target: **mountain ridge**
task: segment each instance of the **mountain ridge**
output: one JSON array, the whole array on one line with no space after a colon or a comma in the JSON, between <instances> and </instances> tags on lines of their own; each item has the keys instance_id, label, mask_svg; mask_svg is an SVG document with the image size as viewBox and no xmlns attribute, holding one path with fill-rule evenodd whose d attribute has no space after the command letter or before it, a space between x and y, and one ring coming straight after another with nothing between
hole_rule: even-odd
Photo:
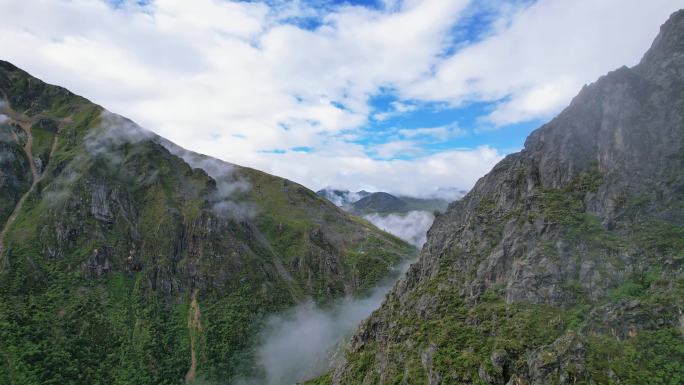
<instances>
[{"instance_id":1,"label":"mountain ridge","mask_svg":"<svg viewBox=\"0 0 684 385\"><path fill-rule=\"evenodd\" d=\"M325 198L344 210L356 215L362 216L366 220L383 230L393 234L419 248L425 243L426 234L436 215L445 211L449 204L446 199L438 198L422 198L399 195L394 195L384 192L369 192L364 190L356 192L328 188L317 191L317 194Z\"/></svg>"},{"instance_id":2,"label":"mountain ridge","mask_svg":"<svg viewBox=\"0 0 684 385\"><path fill-rule=\"evenodd\" d=\"M449 204L449 200L438 197L418 197L394 194L382 191L370 192L363 190L355 192L344 190L326 188L316 191L318 195L325 198L334 204L348 211L358 215L379 214L404 214L410 211L416 211L443 212Z\"/></svg>"},{"instance_id":3,"label":"mountain ridge","mask_svg":"<svg viewBox=\"0 0 684 385\"><path fill-rule=\"evenodd\" d=\"M377 283L394 273L394 267L416 255L413 247L332 205L301 185L265 173L189 152L61 87L46 84L9 63L0 61L0 94L2 98L0 129L0 218L3 227L0 272L0 329L1 383L179 383L185 380L215 383L239 375L257 375L260 370L252 359L254 339L267 315L286 309L310 298L321 304L345 296L363 296Z\"/></svg>"},{"instance_id":4,"label":"mountain ridge","mask_svg":"<svg viewBox=\"0 0 684 385\"><path fill-rule=\"evenodd\" d=\"M344 362L314 384L483 384L494 385L535 384L650 383L675 384L684 380L684 223L684 69L684 9L673 13L640 63L632 68L622 67L585 86L563 112L528 136L523 151L508 156L475 184L474 188L435 220L419 258L389 294L382 306L356 331Z\"/></svg>"}]
</instances>

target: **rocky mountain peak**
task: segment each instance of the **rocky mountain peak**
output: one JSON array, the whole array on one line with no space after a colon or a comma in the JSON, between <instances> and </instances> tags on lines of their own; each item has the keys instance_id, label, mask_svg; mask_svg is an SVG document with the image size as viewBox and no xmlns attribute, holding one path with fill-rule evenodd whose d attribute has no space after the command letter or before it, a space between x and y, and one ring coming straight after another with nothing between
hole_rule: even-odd
<instances>
[{"instance_id":1,"label":"rocky mountain peak","mask_svg":"<svg viewBox=\"0 0 684 385\"><path fill-rule=\"evenodd\" d=\"M507 156L464 197L435 219L420 257L388 296L384 305L357 331L345 363L336 369L330 379L333 384L380 384L405 383L502 385L506 384L649 383L656 375L666 383L676 383L684 377L684 365L677 364L660 371L658 362L671 362L673 355L684 363L681 315L684 309L684 105L684 11L673 13L640 63L632 68L622 67L585 86L563 112L528 136L523 151Z\"/></svg>"},{"instance_id":2,"label":"rocky mountain peak","mask_svg":"<svg viewBox=\"0 0 684 385\"><path fill-rule=\"evenodd\" d=\"M682 69L684 66L684 10L679 10L671 15L669 19L661 26L660 32L654 41L651 47L643 57L638 67L647 77L664 86L677 86L668 82L674 78L682 79Z\"/></svg>"}]
</instances>

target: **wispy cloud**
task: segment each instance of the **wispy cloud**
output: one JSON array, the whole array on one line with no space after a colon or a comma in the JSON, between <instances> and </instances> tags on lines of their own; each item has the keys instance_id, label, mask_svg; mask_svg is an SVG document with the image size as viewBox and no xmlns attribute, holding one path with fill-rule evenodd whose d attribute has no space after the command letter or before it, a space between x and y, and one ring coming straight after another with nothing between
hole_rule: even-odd
<instances>
[{"instance_id":1,"label":"wispy cloud","mask_svg":"<svg viewBox=\"0 0 684 385\"><path fill-rule=\"evenodd\" d=\"M397 101L390 102L391 110L375 113L372 118L379 121L383 121L393 117L400 116L409 112L415 111L420 107L414 104L404 103Z\"/></svg>"},{"instance_id":2,"label":"wispy cloud","mask_svg":"<svg viewBox=\"0 0 684 385\"><path fill-rule=\"evenodd\" d=\"M380 144L373 147L371 151L377 158L384 159L405 158L418 156L424 152L422 148L416 141L408 141L398 140Z\"/></svg>"},{"instance_id":3,"label":"wispy cloud","mask_svg":"<svg viewBox=\"0 0 684 385\"><path fill-rule=\"evenodd\" d=\"M274 315L268 319L265 327L259 335L260 344L256 348L257 366L263 370L263 375L252 378L241 378L233 381L233 385L271 385L294 384L320 375L331 368L334 362L342 356L345 346L345 342L359 322L370 315L373 310L377 309L394 283L394 279L389 279L373 289L369 296L361 298L348 297L322 308L311 302L304 303L281 314ZM395 274L401 274L408 269L409 263L407 262L395 268Z\"/></svg>"},{"instance_id":4,"label":"wispy cloud","mask_svg":"<svg viewBox=\"0 0 684 385\"><path fill-rule=\"evenodd\" d=\"M604 73L620 66L636 64L657 33L659 27L671 13L681 7L681 2L674 0L657 0L646 2L635 0L580 0L574 1L540 0L535 2L524 2L522 6L512 7L501 13L486 37L476 43L463 45L453 55L438 63L432 73L402 90L404 96L420 100L447 101L453 105L460 105L469 101L481 101L496 102L495 108L486 118L494 127L537 118L546 118L567 104L583 85L594 80Z\"/></svg>"},{"instance_id":5,"label":"wispy cloud","mask_svg":"<svg viewBox=\"0 0 684 385\"><path fill-rule=\"evenodd\" d=\"M365 218L379 228L392 234L410 243L418 248L422 248L427 238L427 232L435 219L433 213L424 211L411 211L404 214L391 214L387 215L375 214L366 215Z\"/></svg>"},{"instance_id":6,"label":"wispy cloud","mask_svg":"<svg viewBox=\"0 0 684 385\"><path fill-rule=\"evenodd\" d=\"M464 135L468 132L464 129L462 129L456 122L448 125L433 127L425 127L409 129L400 129L398 132L402 137L411 139L414 138L421 137L434 140L443 141Z\"/></svg>"}]
</instances>

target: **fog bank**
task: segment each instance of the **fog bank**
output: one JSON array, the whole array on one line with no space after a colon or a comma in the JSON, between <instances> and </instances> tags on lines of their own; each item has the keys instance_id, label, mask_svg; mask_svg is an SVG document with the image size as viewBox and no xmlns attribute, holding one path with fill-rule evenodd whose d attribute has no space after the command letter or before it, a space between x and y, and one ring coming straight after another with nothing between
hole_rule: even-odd
<instances>
[{"instance_id":1,"label":"fog bank","mask_svg":"<svg viewBox=\"0 0 684 385\"><path fill-rule=\"evenodd\" d=\"M404 214L390 214L388 215L374 214L365 215L364 218L379 228L408 242L420 249L426 241L426 235L434 220L433 213L426 211L411 211Z\"/></svg>"},{"instance_id":2,"label":"fog bank","mask_svg":"<svg viewBox=\"0 0 684 385\"><path fill-rule=\"evenodd\" d=\"M234 385L286 385L304 381L325 373L340 356L344 348L344 344L359 323L381 305L386 293L390 290L397 278L405 273L410 263L406 262L395 269L392 279L385 280L373 290L369 296L359 299L348 297L340 300L325 308L320 307L311 302L299 305L281 314L271 316L259 337L260 344L256 350L256 363L264 370L264 376L259 378L239 379L233 382Z\"/></svg>"}]
</instances>

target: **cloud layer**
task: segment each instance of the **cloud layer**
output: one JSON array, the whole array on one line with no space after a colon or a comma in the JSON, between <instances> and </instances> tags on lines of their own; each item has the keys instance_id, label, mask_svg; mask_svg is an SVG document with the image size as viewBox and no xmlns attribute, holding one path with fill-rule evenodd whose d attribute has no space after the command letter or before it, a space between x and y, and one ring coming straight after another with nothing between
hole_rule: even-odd
<instances>
[{"instance_id":1,"label":"cloud layer","mask_svg":"<svg viewBox=\"0 0 684 385\"><path fill-rule=\"evenodd\" d=\"M234 380L232 385L271 385L294 384L320 375L331 368L336 359L341 358L347 339L358 324L380 306L387 293L394 283L395 279L390 279L376 286L368 297L358 298L347 297L323 308L308 301L283 313L270 317L259 336L260 343L256 348L256 365L263 370L263 375L255 378L243 378ZM409 261L396 268L396 276L403 274L409 268Z\"/></svg>"},{"instance_id":2,"label":"cloud layer","mask_svg":"<svg viewBox=\"0 0 684 385\"><path fill-rule=\"evenodd\" d=\"M426 235L434 220L434 216L431 212L423 211L411 211L404 214L390 214L386 215L376 214L370 214L363 217L379 228L400 238L410 243L420 249L426 241Z\"/></svg>"},{"instance_id":3,"label":"cloud layer","mask_svg":"<svg viewBox=\"0 0 684 385\"><path fill-rule=\"evenodd\" d=\"M636 63L669 13L682 4L676 0L575 0L504 1L430 0L384 1L380 7L367 7L300 1L239 2L212 0L158 0L140 5L137 1L59 0L0 0L0 50L3 58L52 83L63 85L191 150L288 177L315 189L330 185L356 190L363 188L407 194L425 194L441 186L469 187L504 154L485 143L463 147L456 144L425 152L425 143L477 135L477 129L456 124L397 128L400 136L383 143L365 143L375 124L420 112L425 103L437 103L445 108L466 107L474 101L492 104L480 120L486 129L549 116L564 106L583 84L620 65ZM385 93L398 99L380 111L372 98Z\"/></svg>"}]
</instances>

